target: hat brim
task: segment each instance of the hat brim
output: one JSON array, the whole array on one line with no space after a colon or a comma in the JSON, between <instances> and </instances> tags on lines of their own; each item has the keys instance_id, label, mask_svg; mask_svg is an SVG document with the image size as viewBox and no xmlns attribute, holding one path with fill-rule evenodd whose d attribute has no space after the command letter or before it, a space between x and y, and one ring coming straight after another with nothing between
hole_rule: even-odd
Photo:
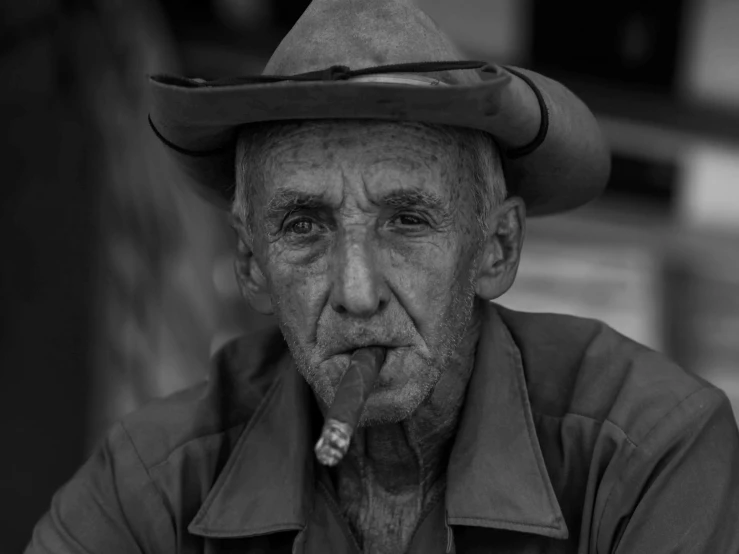
<instances>
[{"instance_id":1,"label":"hat brim","mask_svg":"<svg viewBox=\"0 0 739 554\"><path fill-rule=\"evenodd\" d=\"M153 99L150 120L155 131L168 148L199 194L222 209L229 209L233 198L236 138L241 125L266 121L324 119L370 119L396 121L414 121L477 129L490 133L501 144L510 144L516 137L533 135L545 116L547 125L543 139L531 153L511 155L512 149L501 147L506 182L510 192L523 198L529 215L545 215L571 210L596 198L606 186L610 170L610 154L594 116L579 99L562 85L533 72L516 69L516 75L502 69L488 79L472 85L422 86L366 82L325 81L283 82L195 88L174 84L164 76L150 76ZM522 86L536 89L540 103L534 103L522 93ZM522 85L521 73L528 84ZM541 101L547 108L541 113Z\"/></svg>"}]
</instances>

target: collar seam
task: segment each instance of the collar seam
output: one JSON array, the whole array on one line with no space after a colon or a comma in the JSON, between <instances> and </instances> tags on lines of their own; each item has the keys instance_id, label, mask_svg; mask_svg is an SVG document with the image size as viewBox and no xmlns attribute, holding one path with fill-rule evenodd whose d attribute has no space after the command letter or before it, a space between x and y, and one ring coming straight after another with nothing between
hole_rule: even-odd
<instances>
[{"instance_id":1,"label":"collar seam","mask_svg":"<svg viewBox=\"0 0 739 554\"><path fill-rule=\"evenodd\" d=\"M510 520L498 518L463 517L457 516L455 517L449 517L447 522L451 525L466 525L470 524L476 526L481 523L501 524L511 524L522 527L533 529L555 530L560 531L562 527L556 524L548 525L532 524L517 520Z\"/></svg>"},{"instance_id":2,"label":"collar seam","mask_svg":"<svg viewBox=\"0 0 739 554\"><path fill-rule=\"evenodd\" d=\"M240 529L218 530L213 530L203 529L203 534L208 533L204 536L215 538L248 538L280 532L295 531L299 532L308 527L299 521L272 525L248 530Z\"/></svg>"}]
</instances>

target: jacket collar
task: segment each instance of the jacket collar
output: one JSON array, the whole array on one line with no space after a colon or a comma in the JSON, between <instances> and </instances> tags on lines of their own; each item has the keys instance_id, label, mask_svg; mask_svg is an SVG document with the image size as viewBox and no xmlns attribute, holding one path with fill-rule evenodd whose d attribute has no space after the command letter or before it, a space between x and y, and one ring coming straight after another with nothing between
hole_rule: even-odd
<instances>
[{"instance_id":1,"label":"jacket collar","mask_svg":"<svg viewBox=\"0 0 739 554\"><path fill-rule=\"evenodd\" d=\"M520 353L494 305L490 304L486 310L475 362L447 472L446 508L448 524L484 527L525 532L561 539L568 538L568 530L544 463L533 420Z\"/></svg>"},{"instance_id":2,"label":"jacket collar","mask_svg":"<svg viewBox=\"0 0 739 554\"><path fill-rule=\"evenodd\" d=\"M519 351L493 304L486 311L475 363L447 472L446 515L449 524L512 530L563 539L568 537L568 531L547 472L536 434ZM315 480L313 442L321 423L315 400L308 385L295 368L289 355L280 362L279 374L239 439L221 474L189 527L191 533L207 537L245 537L304 528L311 510Z\"/></svg>"},{"instance_id":3,"label":"jacket collar","mask_svg":"<svg viewBox=\"0 0 739 554\"><path fill-rule=\"evenodd\" d=\"M313 502L314 469L311 440L314 435L317 407L308 384L299 374L290 357L286 355L278 362L277 377L242 433L222 471L188 529L193 534L208 537L245 537L304 528ZM228 371L238 372L248 368L229 367Z\"/></svg>"}]
</instances>

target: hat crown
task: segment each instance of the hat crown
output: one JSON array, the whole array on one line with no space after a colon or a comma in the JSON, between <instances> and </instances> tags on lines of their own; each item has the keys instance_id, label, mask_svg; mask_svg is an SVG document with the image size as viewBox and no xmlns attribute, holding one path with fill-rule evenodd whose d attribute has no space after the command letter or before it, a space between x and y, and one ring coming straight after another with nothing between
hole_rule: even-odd
<instances>
[{"instance_id":1,"label":"hat crown","mask_svg":"<svg viewBox=\"0 0 739 554\"><path fill-rule=\"evenodd\" d=\"M453 44L428 15L422 11L410 0L314 0L278 46L265 68L263 74L270 75L290 75L325 69L333 65L347 66L354 70L373 66L416 62L461 60L460 56ZM464 71L440 71L426 74L449 84L473 84L481 81L476 72Z\"/></svg>"}]
</instances>

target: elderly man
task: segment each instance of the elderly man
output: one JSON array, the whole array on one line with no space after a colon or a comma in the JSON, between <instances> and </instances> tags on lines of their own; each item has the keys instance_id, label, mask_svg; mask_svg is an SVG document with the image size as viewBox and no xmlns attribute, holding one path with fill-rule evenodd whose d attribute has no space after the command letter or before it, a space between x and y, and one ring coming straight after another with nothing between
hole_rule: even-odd
<instances>
[{"instance_id":1,"label":"elderly man","mask_svg":"<svg viewBox=\"0 0 739 554\"><path fill-rule=\"evenodd\" d=\"M294 552L439 553L443 552L580 553L739 553L739 435L724 393L598 322L565 316L517 313L493 304L514 282L528 214L555 213L581 205L599 194L608 176L608 154L591 113L563 87L532 72L458 60L448 42L423 12L396 0L315 0L275 53L262 76L208 82L167 76L152 78L155 103L150 123L203 194L231 211L239 239L237 274L243 294L258 311L276 314L280 327L236 340L216 355L208 382L155 403L121 421L79 473L55 497L50 511L35 529L28 553L139 553ZM312 449L340 396L360 423L346 426L346 441L326 434L339 455L319 464ZM380 352L363 370L371 381L359 381L358 352ZM350 374L359 393L344 384Z\"/></svg>"}]
</instances>

